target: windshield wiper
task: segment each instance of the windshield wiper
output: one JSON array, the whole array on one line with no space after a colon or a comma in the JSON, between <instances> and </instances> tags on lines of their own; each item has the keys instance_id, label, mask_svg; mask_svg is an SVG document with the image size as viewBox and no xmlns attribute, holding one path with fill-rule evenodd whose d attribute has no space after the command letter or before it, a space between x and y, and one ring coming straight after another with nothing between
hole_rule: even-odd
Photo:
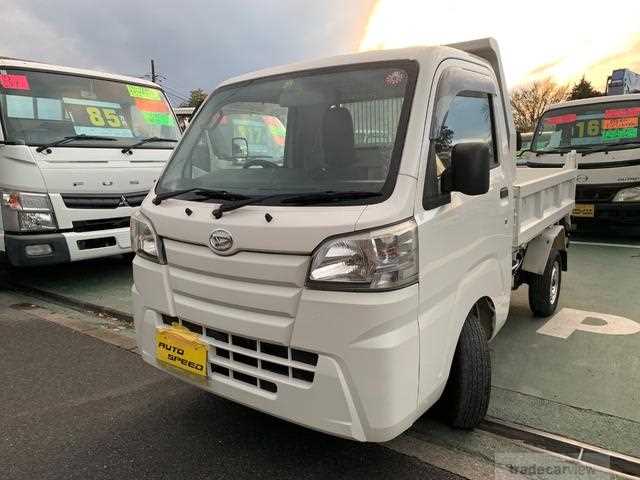
<instances>
[{"instance_id":1,"label":"windshield wiper","mask_svg":"<svg viewBox=\"0 0 640 480\"><path fill-rule=\"evenodd\" d=\"M523 154L529 152L534 152L533 150L529 149L524 149L522 150L516 154L517 159L518 158L522 157Z\"/></svg>"},{"instance_id":2,"label":"windshield wiper","mask_svg":"<svg viewBox=\"0 0 640 480\"><path fill-rule=\"evenodd\" d=\"M215 190L198 187L186 189L156 194L152 201L153 205L159 205L163 200L179 196L188 193L192 193L207 199L211 199L216 198L232 200L245 200L250 198L242 194L229 192L225 190Z\"/></svg>"},{"instance_id":3,"label":"windshield wiper","mask_svg":"<svg viewBox=\"0 0 640 480\"><path fill-rule=\"evenodd\" d=\"M618 149L613 147L625 146L640 145L640 141L628 141L626 142L622 142L608 145L604 145L599 147L595 147L582 151L582 156L586 156L593 153L607 152L613 149Z\"/></svg>"},{"instance_id":4,"label":"windshield wiper","mask_svg":"<svg viewBox=\"0 0 640 480\"><path fill-rule=\"evenodd\" d=\"M178 140L176 139L153 136L154 137L149 137L141 140L128 146L123 148L121 151L123 154L133 151L131 150L147 143L162 142L178 142Z\"/></svg>"},{"instance_id":5,"label":"windshield wiper","mask_svg":"<svg viewBox=\"0 0 640 480\"><path fill-rule=\"evenodd\" d=\"M117 138L99 136L82 134L78 134L80 135L67 136L63 138L47 144L37 147L36 150L39 154L40 153L53 147L62 145L73 141L82 140L96 140L115 141Z\"/></svg>"},{"instance_id":6,"label":"windshield wiper","mask_svg":"<svg viewBox=\"0 0 640 480\"><path fill-rule=\"evenodd\" d=\"M558 154L556 153L564 154L569 152L575 148L576 147L559 147L561 148L557 148L548 150L529 150L532 152L536 154L536 156L540 156L546 154Z\"/></svg>"},{"instance_id":7,"label":"windshield wiper","mask_svg":"<svg viewBox=\"0 0 640 480\"><path fill-rule=\"evenodd\" d=\"M224 212L235 210L248 205L261 203L267 200L279 199L281 204L313 205L314 204L328 203L343 200L352 200L363 199L383 195L379 192L355 191L327 191L323 192L314 192L292 193L278 194L255 197L232 203L224 203L212 212L216 219L221 218Z\"/></svg>"}]
</instances>

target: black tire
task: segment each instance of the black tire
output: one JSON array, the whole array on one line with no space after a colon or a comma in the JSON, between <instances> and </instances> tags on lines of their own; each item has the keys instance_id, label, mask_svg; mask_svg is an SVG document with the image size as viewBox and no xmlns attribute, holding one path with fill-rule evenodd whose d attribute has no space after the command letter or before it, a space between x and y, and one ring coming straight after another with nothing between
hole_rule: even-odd
<instances>
[{"instance_id":1,"label":"black tire","mask_svg":"<svg viewBox=\"0 0 640 480\"><path fill-rule=\"evenodd\" d=\"M559 251L554 250L550 253L543 275L529 274L529 290L528 295L530 308L534 315L538 317L548 317L554 313L559 302L562 276L562 258Z\"/></svg>"},{"instance_id":2,"label":"black tire","mask_svg":"<svg viewBox=\"0 0 640 480\"><path fill-rule=\"evenodd\" d=\"M441 402L441 408L446 420L452 427L462 429L472 429L478 426L485 416L488 408L491 385L491 367L490 354L486 332L483 330L480 319L481 310L475 306L468 316L463 327L456 349L448 381Z\"/></svg>"}]
</instances>

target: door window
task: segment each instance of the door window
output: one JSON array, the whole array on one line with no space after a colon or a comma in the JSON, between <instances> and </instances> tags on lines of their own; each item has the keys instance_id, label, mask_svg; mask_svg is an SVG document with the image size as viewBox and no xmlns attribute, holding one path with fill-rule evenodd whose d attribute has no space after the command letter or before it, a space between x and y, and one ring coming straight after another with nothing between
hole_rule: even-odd
<instances>
[{"instance_id":1,"label":"door window","mask_svg":"<svg viewBox=\"0 0 640 480\"><path fill-rule=\"evenodd\" d=\"M474 142L486 143L489 147L491 169L499 165L495 147L495 133L492 106L492 98L490 94L474 91L463 91L453 97L439 124L432 129L432 133L427 180L425 187L425 198L443 195L441 187L441 178L444 171L450 167L452 149L457 143Z\"/></svg>"}]
</instances>

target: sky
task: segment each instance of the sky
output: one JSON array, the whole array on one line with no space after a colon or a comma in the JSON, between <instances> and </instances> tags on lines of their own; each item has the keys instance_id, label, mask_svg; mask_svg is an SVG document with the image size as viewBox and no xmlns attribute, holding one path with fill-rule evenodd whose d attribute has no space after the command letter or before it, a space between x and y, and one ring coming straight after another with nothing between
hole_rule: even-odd
<instances>
[{"instance_id":1,"label":"sky","mask_svg":"<svg viewBox=\"0 0 640 480\"><path fill-rule=\"evenodd\" d=\"M185 97L191 89L201 88L210 93L223 79L262 68L306 59L357 51L375 0L106 0L0 0L0 56L16 57L128 75L141 76L150 72L149 60L153 57L158 72L165 77L162 82L168 92ZM173 97L171 102L179 104L179 97Z\"/></svg>"},{"instance_id":2,"label":"sky","mask_svg":"<svg viewBox=\"0 0 640 480\"><path fill-rule=\"evenodd\" d=\"M113 0L99 2L92 0L0 0L0 55L27 58L47 62L138 76L149 74L149 59L154 58L163 84L176 104L196 87L209 92L225 78L269 66L318 57L369 49L452 42L487 36L496 37L500 44L509 85L513 87L534 80L550 77L560 83L574 82L584 74L600 89L613 68L628 67L640 72L640 2L606 2L590 0L539 0L529 3L498 0L459 0L444 2L425 0Z\"/></svg>"},{"instance_id":3,"label":"sky","mask_svg":"<svg viewBox=\"0 0 640 480\"><path fill-rule=\"evenodd\" d=\"M574 83L584 75L596 88L603 89L608 76L614 68L631 68L640 73L640 1L629 2L593 0L536 0L531 2L495 0L456 0L444 2L429 0L380 0L375 7L360 46L363 50L400 47L411 45L449 43L491 36L498 40L508 83L511 87L550 77L559 84Z\"/></svg>"}]
</instances>

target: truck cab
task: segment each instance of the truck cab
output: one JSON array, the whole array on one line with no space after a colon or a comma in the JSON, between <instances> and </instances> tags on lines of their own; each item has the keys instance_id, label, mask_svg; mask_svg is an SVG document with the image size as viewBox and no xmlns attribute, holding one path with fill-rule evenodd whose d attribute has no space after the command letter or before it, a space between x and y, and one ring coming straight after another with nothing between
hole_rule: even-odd
<instances>
[{"instance_id":1,"label":"truck cab","mask_svg":"<svg viewBox=\"0 0 640 480\"><path fill-rule=\"evenodd\" d=\"M142 79L0 57L0 188L1 194L0 251L5 261L14 266L38 266L101 257L130 252L129 218L155 184L179 137L176 120L167 99L159 86Z\"/></svg>"},{"instance_id":2,"label":"truck cab","mask_svg":"<svg viewBox=\"0 0 640 480\"><path fill-rule=\"evenodd\" d=\"M610 95L566 102L551 106L544 112L537 125L529 152L522 155L528 167L545 168L563 166L570 150L577 150L579 156L576 195L576 208L573 213L572 222L579 228L640 226L640 135L638 127L640 116L640 93L619 95Z\"/></svg>"},{"instance_id":3,"label":"truck cab","mask_svg":"<svg viewBox=\"0 0 640 480\"><path fill-rule=\"evenodd\" d=\"M150 364L210 392L311 428L360 441L386 441L405 430L439 400L451 425L471 429L483 419L488 405L491 373L488 343L506 322L512 288L528 282L532 309L538 315L550 315L558 304L562 272L567 266L563 221L572 209L576 169L540 169L517 181L515 164L516 138L497 45L491 38L460 44L363 53L274 68L226 81L209 97L190 126L154 190L132 218L132 244L136 253L132 294L137 339L142 358ZM250 119L270 124L284 148L276 154L256 150L247 130L240 129Z\"/></svg>"}]
</instances>

